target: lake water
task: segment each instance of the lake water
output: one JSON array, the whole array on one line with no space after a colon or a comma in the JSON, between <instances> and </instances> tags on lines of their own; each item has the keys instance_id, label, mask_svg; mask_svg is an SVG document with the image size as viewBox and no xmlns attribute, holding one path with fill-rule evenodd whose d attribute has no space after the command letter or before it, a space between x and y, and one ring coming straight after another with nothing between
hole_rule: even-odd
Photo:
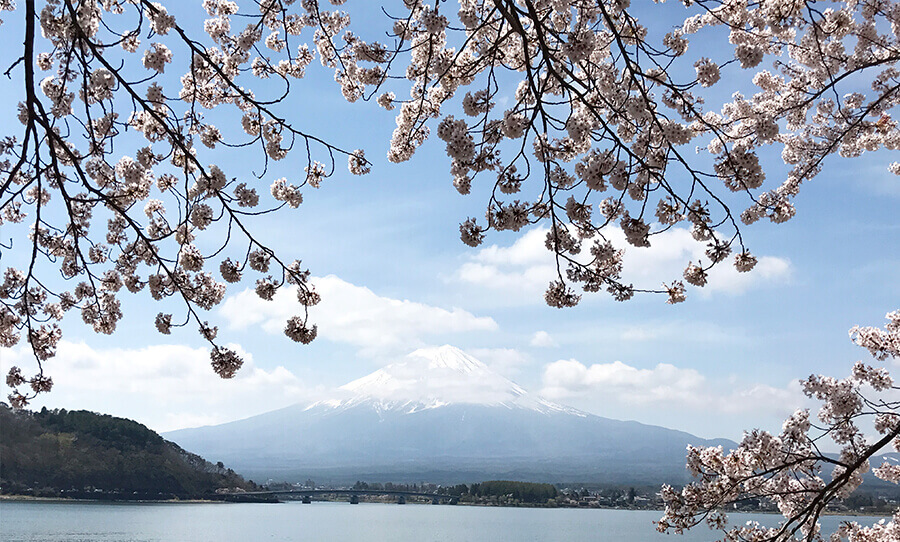
<instances>
[{"instance_id":1,"label":"lake water","mask_svg":"<svg viewBox=\"0 0 900 542\"><path fill-rule=\"evenodd\" d=\"M517 541L566 542L578 541L643 542L704 542L716 540L716 533L701 527L681 537L656 533L651 522L661 517L661 512L594 509L542 509L420 505L323 503L234 504L46 502L0 501L0 540L7 542L174 542L316 541L415 542ZM776 521L776 516L734 514L732 523L742 523L750 519ZM824 517L824 531L829 532L845 517ZM872 523L872 518L854 518L863 523Z\"/></svg>"}]
</instances>

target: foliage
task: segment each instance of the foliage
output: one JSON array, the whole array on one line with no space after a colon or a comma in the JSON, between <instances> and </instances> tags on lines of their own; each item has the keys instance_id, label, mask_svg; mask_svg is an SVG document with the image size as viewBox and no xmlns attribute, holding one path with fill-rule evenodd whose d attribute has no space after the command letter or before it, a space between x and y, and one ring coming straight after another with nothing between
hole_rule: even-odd
<instances>
[{"instance_id":1,"label":"foliage","mask_svg":"<svg viewBox=\"0 0 900 542\"><path fill-rule=\"evenodd\" d=\"M486 481L472 484L468 493L477 497L508 497L526 503L545 503L549 499L556 498L558 494L557 489L551 484L513 481Z\"/></svg>"},{"instance_id":2,"label":"foliage","mask_svg":"<svg viewBox=\"0 0 900 542\"><path fill-rule=\"evenodd\" d=\"M162 4L141 0L23 0L23 6L0 0L0 11L17 11L24 22L23 49L13 52L5 74L23 82L19 132L0 141L0 220L31 225L29 243L0 248L25 260L23 266L7 268L0 288L0 346L12 347L24 336L39 366L33 377L14 367L6 377L14 407L53 386L41 363L56 353L62 316L74 308L98 333L112 333L122 315L119 293L148 291L153 300L180 299L185 318L161 311L154 322L162 334L193 322L210 345L212 368L227 379L243 364L238 354L218 344L217 329L200 315L223 300L226 285L255 272L257 295L269 301L284 284L296 286L300 313L286 322L285 335L306 344L318 334L306 310L320 300L298 260L290 263L264 245L246 225L250 216L301 205L301 187L317 187L335 171L336 156L346 156L351 174L364 174L371 168L362 151L343 150L299 129L278 107L315 58L331 71L347 101L372 101L399 114L387 157L394 162L409 160L434 129L446 146L454 187L468 195L478 177L489 177L485 220L469 218L460 225L461 241L477 247L491 230L518 231L532 223L550 223L546 246L556 257L558 275L544 294L548 305L567 308L580 300L572 285L625 300L642 290L665 293L670 304L685 300L686 283L702 288L712 267L728 261L742 273L757 263L742 240L741 228L764 218L780 224L796 214L792 201L832 154L850 158L879 149L900 149L900 130L892 115L900 101L900 6L894 0L687 0L667 6L631 5L630 0L462 0L451 2L412 0L384 4L388 43L363 39L372 22L310 0L205 1L204 37L179 23ZM689 460L701 481L679 493L666 491L671 510L659 526L683 530L705 516L714 526L725 526L715 509L745 495L775 499L787 519L779 530L749 526L730 531L732 538L783 539L797 533L814 540L818 516L829 501L853 491L871 455L897 437L897 402L865 399L863 384L883 393L894 387L886 371L860 364L848 380L812 377L804 383L807 394L823 401L818 438L806 413L796 413L780 437L753 431L733 453L693 450ZM622 276L623 246L649 247L657 234L682 225L705 247L705 260L687 263L682 276L655 290L635 287ZM214 162L222 147L256 149L264 178L269 164L299 148L305 174L296 185L285 179L237 182ZM888 330L856 329L854 337L880 360L897 355L898 313L891 313ZM847 526L843 536L896 541L897 521L868 531ZM868 445L853 420L873 416L880 439ZM839 460L820 453L816 442L826 435L843 448ZM747 89L722 100L720 90L725 80ZM838 468L830 483L818 476L821 462ZM170 63L183 74L177 84L165 74ZM876 468L881 477L897 480L891 465ZM63 450L66 439L46 444ZM257 192L267 184L271 200ZM665 17L646 16L664 8ZM887 167L900 175L900 162Z\"/></svg>"},{"instance_id":3,"label":"foliage","mask_svg":"<svg viewBox=\"0 0 900 542\"><path fill-rule=\"evenodd\" d=\"M461 497L465 495L470 495L470 488L465 484L459 484L452 486L439 488L441 489L441 494L457 497Z\"/></svg>"},{"instance_id":4,"label":"foliage","mask_svg":"<svg viewBox=\"0 0 900 542\"><path fill-rule=\"evenodd\" d=\"M748 431L737 448L726 453L721 447L689 448L688 468L699 480L678 491L668 485L663 487L662 496L666 504L665 515L657 524L659 530L681 532L704 522L724 532L724 540L735 541L779 542L800 539L810 541L823 540L818 519L831 503L851 497L871 467L870 461L889 450L900 452L900 400L895 393L900 389L885 369L872 367L857 361L850 377L840 380L815 374L802 382L805 394L822 402L816 425L808 410L799 410L786 420L780 436L759 430ZM851 329L851 337L877 359L900 358L900 310L887 314L889 322L884 330L869 327ZM900 539L900 509L896 509L892 521L865 527L855 522L843 524L830 540L846 538L853 542L895 542ZM757 522L731 526L724 511L731 505L752 499L765 500L775 504L784 519L777 525L765 525ZM883 459L881 465L871 469L877 478L896 484L900 481L900 465ZM829 439L840 448L839 456L823 452L822 447ZM877 434L867 437L863 423L870 423Z\"/></svg>"},{"instance_id":5,"label":"foliage","mask_svg":"<svg viewBox=\"0 0 900 542\"><path fill-rule=\"evenodd\" d=\"M313 55L304 48L283 54L287 61L255 56L265 26L280 24L286 40L303 28L320 26L314 18L286 23L276 5L263 6L254 23L232 36L228 19L237 8L229 2L204 2L211 19L207 46L190 37L161 4L144 1L25 0L21 8L2 0L0 10L17 10L24 19L24 48L4 73L10 78L14 72L24 82L25 96L19 107L20 132L0 140L0 223L30 223L29 242L14 241L0 250L23 257L23 265L6 269L0 289L0 346L11 347L24 335L39 365L38 374L27 379L15 368L6 380L13 389L10 402L23 407L30 397L53 386L39 364L52 356L62 335L57 322L73 308L98 333L113 334L122 315L119 293L146 291L153 300L180 299L185 317L160 312L153 323L162 334L193 322L210 345L212 369L229 379L243 364L239 355L217 343L217 329L200 316L223 300L226 283L238 283L246 272L257 275L256 291L267 300L285 283L298 287L299 315L288 319L284 333L303 344L315 339L316 327L307 325L307 307L319 301L299 261L287 262L256 238L246 223L254 216L302 204L302 186L316 187L335 170L335 155L347 156L350 173L363 174L369 169L362 151L347 152L300 130L274 112ZM305 177L296 185L284 178L272 180L268 197L258 194L259 183L230 179L218 165L205 162L207 151L257 148L262 178L270 165L297 149L308 158ZM262 96L238 83L252 73L261 78L281 80ZM174 60L184 74L176 88L164 71ZM221 281L214 276L206 262L215 257ZM215 117L227 124L221 130L210 121Z\"/></svg>"},{"instance_id":6,"label":"foliage","mask_svg":"<svg viewBox=\"0 0 900 542\"><path fill-rule=\"evenodd\" d=\"M3 438L0 442L0 485L5 493L19 493L41 490L48 494L77 496L98 491L106 495L115 494L121 498L194 498L212 494L219 488L253 489L253 485L222 465L214 465L166 440L144 426L131 420L83 411L51 410L43 409L39 412L12 409L0 402L0 425L3 429Z\"/></svg>"},{"instance_id":7,"label":"foliage","mask_svg":"<svg viewBox=\"0 0 900 542\"><path fill-rule=\"evenodd\" d=\"M550 306L571 306L580 300L571 283L624 300L643 290L665 293L670 304L685 300L685 282L702 288L712 267L729 259L738 271L750 271L757 261L743 244L740 227L765 217L779 224L794 216L793 198L830 155L855 156L882 148L900 148L900 130L890 115L900 99L897 70L900 11L892 0L829 1L827 9L809 0L692 0L665 6L665 18L646 16L663 8L621 0L459 0L457 12L452 2L413 0L384 3L387 43L362 39L379 22L324 8L318 0L205 1L205 35L179 23L161 3L135 0L0 0L0 11L16 11L24 20L24 47L13 54L5 73L25 83L18 116L23 128L0 142L0 219L31 224L30 242L1 248L24 256L24 266L7 268L0 290L0 345L13 346L24 336L39 365L35 376L10 375L11 402L19 406L53 385L40 363L53 355L62 333L56 321L73 308L99 333L112 333L122 315L119 293L147 291L154 300L180 299L184 318L160 311L154 322L161 333L193 322L211 346L212 368L227 379L242 365L240 356L217 343L217 329L200 315L223 300L226 284L255 273L257 295L268 300L285 284L297 286L300 313L286 322L285 335L306 344L318 334L306 311L320 299L298 261L290 263L264 245L247 226L248 217L302 203L301 187L316 187L335 171L336 156L346 156L350 173L364 174L371 168L362 151L345 151L300 129L279 107L316 57L334 76L344 97L350 102L371 100L399 114L387 158L396 162L409 160L433 129L446 144L454 186L466 195L479 175L492 184L485 220L467 219L459 226L463 243L478 246L489 230L518 230L535 222L550 223L546 246L556 255L558 275L544 295ZM706 260L687 263L683 275L657 289L636 288L622 277L622 240L636 247L649 246L657 234L683 224L706 249ZM231 179L216 162L223 148L256 150L263 180L270 162L285 159L293 149L306 166L299 183ZM749 92L722 101L719 86L744 80ZM780 153L788 172L764 166ZM183 73L177 84L166 70ZM267 184L271 199L257 192Z\"/></svg>"},{"instance_id":8,"label":"foliage","mask_svg":"<svg viewBox=\"0 0 900 542\"><path fill-rule=\"evenodd\" d=\"M461 484L450 486L434 487L434 493L442 495L460 498L472 498L481 500L500 497L512 499L524 503L545 503L550 499L556 498L558 494L557 489L551 484L514 481L485 481L469 485ZM387 483L367 482L357 481L352 488L356 490L373 490L425 492L431 490L424 485L420 487L415 485Z\"/></svg>"}]
</instances>

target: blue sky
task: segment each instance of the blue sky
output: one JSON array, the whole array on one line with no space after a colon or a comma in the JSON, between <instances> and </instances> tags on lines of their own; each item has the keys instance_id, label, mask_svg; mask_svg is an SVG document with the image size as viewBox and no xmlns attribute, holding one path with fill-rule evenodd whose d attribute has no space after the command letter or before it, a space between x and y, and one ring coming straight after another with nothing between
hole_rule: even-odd
<instances>
[{"instance_id":1,"label":"blue sky","mask_svg":"<svg viewBox=\"0 0 900 542\"><path fill-rule=\"evenodd\" d=\"M545 249L540 225L516 234L491 235L482 247L472 250L459 241L457 225L469 216L483 216L487 178L466 198L453 189L442 142L432 138L408 164L388 164L386 157L394 116L371 103L346 104L328 73L311 67L309 78L297 86L281 110L309 132L347 149L365 148L375 167L367 177L352 177L339 159L337 174L317 190L305 189L302 207L263 217L252 223L262 240L289 260L299 257L311 270L324 301L311 312L321 334L313 344L302 347L283 336L281 328L292 307L281 299L265 303L244 290L251 282L231 288L225 302L208 315L221 328L220 337L247 353L247 365L233 381L220 381L209 368L208 355L191 327L163 337L153 329L153 316L162 309L145 294L122 296L126 316L114 337L96 336L73 314L64 321L65 341L46 367L57 386L34 402L34 406L84 408L133 418L159 430L222 422L329 395L331 390L425 345L455 344L533 392L598 415L664 425L708 437L739 438L742 430L757 427L775 430L795 408L806 405L796 381L814 372L844 377L856 359L866 359L866 353L850 343L846 331L855 324L882 326L884 313L898 308L900 297L900 180L885 169L897 156L883 151L852 160L833 159L796 199L797 216L785 225L762 223L744 229L745 242L762 261L754 273L714 275L705 290L689 289L688 302L670 307L661 296L644 296L622 304L601 295L586 297L576 309L560 310L545 306L542 297L552 259ZM651 249L629 249L625 269L635 284L656 287L677 277L698 248L682 230L659 237ZM210 154L205 159L219 164L228 175L249 178L255 163L238 154ZM273 166L260 185L263 193L273 178L297 176L297 156ZM18 99L20 83L1 78L0 96L6 104ZM20 349L0 351L0 365L30 364ZM18 126L9 107L0 114L4 126ZM4 35L21 28L5 14ZM3 267L14 264L19 255L4 251ZM21 234L0 225L0 239ZM181 74L182 68L173 64L166 73Z\"/></svg>"}]
</instances>

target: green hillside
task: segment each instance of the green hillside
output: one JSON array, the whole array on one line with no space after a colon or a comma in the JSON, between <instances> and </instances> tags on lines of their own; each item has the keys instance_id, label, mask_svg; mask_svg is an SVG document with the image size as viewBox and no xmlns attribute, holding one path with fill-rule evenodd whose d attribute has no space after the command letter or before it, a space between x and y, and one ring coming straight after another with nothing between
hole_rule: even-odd
<instances>
[{"instance_id":1,"label":"green hillside","mask_svg":"<svg viewBox=\"0 0 900 542\"><path fill-rule=\"evenodd\" d=\"M0 402L0 490L3 494L128 499L182 499L210 497L220 488L250 490L256 486L220 464L213 464L194 454L187 452L136 421L85 411L49 410L43 409L39 412L12 409Z\"/></svg>"}]
</instances>

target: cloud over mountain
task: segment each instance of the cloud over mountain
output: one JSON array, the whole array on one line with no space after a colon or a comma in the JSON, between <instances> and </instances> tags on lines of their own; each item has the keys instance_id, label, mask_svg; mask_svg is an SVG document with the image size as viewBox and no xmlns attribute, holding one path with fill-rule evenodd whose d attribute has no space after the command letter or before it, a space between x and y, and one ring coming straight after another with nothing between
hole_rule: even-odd
<instances>
[{"instance_id":1,"label":"cloud over mountain","mask_svg":"<svg viewBox=\"0 0 900 542\"><path fill-rule=\"evenodd\" d=\"M311 318L318 327L319 337L332 341L351 344L359 348L364 355L396 354L426 345L430 338L463 333L496 331L499 325L490 317L480 317L460 308L443 308L413 301L380 296L368 288L352 284L332 275L311 279L323 300L310 310ZM232 329L245 329L257 325L270 334L281 334L287 319L296 314L302 308L296 302L296 288L282 288L272 301L261 300L250 288L226 299L220 311Z\"/></svg>"},{"instance_id":2,"label":"cloud over mountain","mask_svg":"<svg viewBox=\"0 0 900 542\"><path fill-rule=\"evenodd\" d=\"M505 298L507 302L536 304L544 301L540 294L556 276L557 270L553 255L545 247L546 228L536 227L528 231L509 246L490 245L483 248L461 265L451 277L455 281L491 290L519 292L520 295ZM710 261L704 252L704 245L695 241L686 228L673 228L652 237L650 248L630 247L619 228L603 232L615 246L625 248L623 275L638 288L658 289L663 282L680 279L687 262ZM710 270L708 284L703 288L688 287L703 296L719 293L738 295L750 289L790 280L792 273L791 262L785 258L758 254L758 264L751 273L739 273L727 262Z\"/></svg>"},{"instance_id":3,"label":"cloud over mountain","mask_svg":"<svg viewBox=\"0 0 900 542\"><path fill-rule=\"evenodd\" d=\"M123 348L99 349L84 343L60 341L56 356L44 362L45 369L54 379L55 384L52 393L39 395L32 405L38 409L42 406L86 409L136 419L155 430L162 431L198 425L213 424L257 414L289 405L301 400L314 401L323 391L306 383L281 364L268 370L257 365L252 355L233 343L226 346L240 352L246 363L233 379L223 380L211 370L208 349L181 345L163 344L131 349ZM5 374L11 365L26 365L31 352L21 348L3 350L0 360L0 369Z\"/></svg>"}]
</instances>

